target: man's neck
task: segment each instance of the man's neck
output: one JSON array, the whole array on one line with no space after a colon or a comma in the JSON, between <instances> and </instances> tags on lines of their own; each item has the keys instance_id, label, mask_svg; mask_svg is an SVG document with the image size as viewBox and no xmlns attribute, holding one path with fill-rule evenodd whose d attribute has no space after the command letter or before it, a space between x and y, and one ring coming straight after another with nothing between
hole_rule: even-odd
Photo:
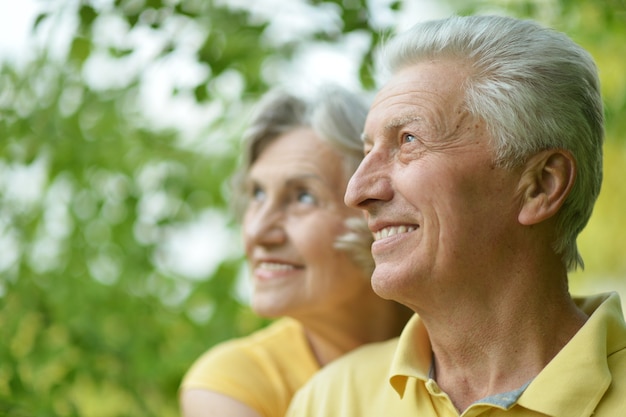
<instances>
[{"instance_id":1,"label":"man's neck","mask_svg":"<svg viewBox=\"0 0 626 417\"><path fill-rule=\"evenodd\" d=\"M482 305L471 308L456 307L453 316L445 317L445 324L435 322L433 317L423 319L429 333L434 354L434 376L441 389L446 392L459 410L464 410L472 403L485 397L517 389L536 376L585 323L587 316L575 306L567 292L547 297L510 297L506 297L507 303L482 301Z\"/></svg>"}]
</instances>

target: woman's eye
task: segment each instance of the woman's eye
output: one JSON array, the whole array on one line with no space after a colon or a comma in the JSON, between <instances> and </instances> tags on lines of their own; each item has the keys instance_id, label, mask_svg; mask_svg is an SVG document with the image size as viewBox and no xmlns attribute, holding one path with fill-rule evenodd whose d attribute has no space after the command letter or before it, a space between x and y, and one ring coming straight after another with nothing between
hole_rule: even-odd
<instances>
[{"instance_id":1,"label":"woman's eye","mask_svg":"<svg viewBox=\"0 0 626 417\"><path fill-rule=\"evenodd\" d=\"M316 204L316 200L314 196L309 192L305 190L302 190L297 192L297 200L299 203L312 205Z\"/></svg>"},{"instance_id":2,"label":"woman's eye","mask_svg":"<svg viewBox=\"0 0 626 417\"><path fill-rule=\"evenodd\" d=\"M251 193L251 198L255 201L263 201L265 198L265 191L260 187L256 186L252 188Z\"/></svg>"}]
</instances>

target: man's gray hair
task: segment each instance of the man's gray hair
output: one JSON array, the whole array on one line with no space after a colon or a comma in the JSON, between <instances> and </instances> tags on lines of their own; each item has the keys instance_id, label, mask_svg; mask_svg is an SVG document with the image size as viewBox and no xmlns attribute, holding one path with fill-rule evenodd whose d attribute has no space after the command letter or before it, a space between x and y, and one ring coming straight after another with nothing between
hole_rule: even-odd
<instances>
[{"instance_id":1,"label":"man's gray hair","mask_svg":"<svg viewBox=\"0 0 626 417\"><path fill-rule=\"evenodd\" d=\"M471 114L485 121L491 136L498 166L511 167L524 163L533 153L547 149L563 149L571 152L576 161L577 169L576 181L557 218L557 239L552 245L570 271L584 265L576 244L576 238L588 222L600 190L602 179L602 147L604 139L603 107L596 65L590 54L565 35L531 21L500 16L455 17L421 23L387 43L383 58L391 73L423 61L437 59L449 59L465 66L469 73L464 86L466 107Z\"/></svg>"}]
</instances>

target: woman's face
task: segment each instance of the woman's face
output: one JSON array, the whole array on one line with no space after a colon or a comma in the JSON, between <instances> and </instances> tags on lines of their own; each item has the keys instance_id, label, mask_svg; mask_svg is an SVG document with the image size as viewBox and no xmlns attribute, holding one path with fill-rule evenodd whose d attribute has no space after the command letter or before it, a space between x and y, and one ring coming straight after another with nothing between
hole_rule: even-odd
<instances>
[{"instance_id":1,"label":"woman's face","mask_svg":"<svg viewBox=\"0 0 626 417\"><path fill-rule=\"evenodd\" d=\"M343 199L347 183L340 154L308 128L297 128L280 136L267 145L249 171L246 183L249 201L244 217L243 228L245 247L253 282L252 307L258 314L271 317L286 315L298 317L335 308L352 301L364 291L371 291L369 278L345 253L334 248L336 237L345 232L344 222L348 217L361 216L360 212L345 206Z\"/></svg>"}]
</instances>

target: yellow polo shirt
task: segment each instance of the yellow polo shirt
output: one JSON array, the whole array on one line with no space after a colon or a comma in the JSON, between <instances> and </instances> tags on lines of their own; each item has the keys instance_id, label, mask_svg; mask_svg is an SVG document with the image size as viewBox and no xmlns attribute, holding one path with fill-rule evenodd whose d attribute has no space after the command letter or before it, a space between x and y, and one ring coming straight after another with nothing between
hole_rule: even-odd
<instances>
[{"instance_id":1,"label":"yellow polo shirt","mask_svg":"<svg viewBox=\"0 0 626 417\"><path fill-rule=\"evenodd\" d=\"M448 397L429 376L432 354L427 333L418 315L411 319L398 339L363 347L341 358L317 374L294 398L287 414L288 417L321 417L334 416L357 417L403 417L473 417L477 416L528 417L617 417L626 416L626 327L618 294L612 293L576 300L577 305L591 317L570 341L530 383L516 391L501 394L478 401L459 414Z\"/></svg>"},{"instance_id":2,"label":"yellow polo shirt","mask_svg":"<svg viewBox=\"0 0 626 417\"><path fill-rule=\"evenodd\" d=\"M201 356L191 367L183 379L180 390L193 389L204 389L224 394L241 402L256 410L262 417L283 417L294 394L320 368L310 348L302 327L299 322L289 318L283 318L246 337L230 340L217 345Z\"/></svg>"}]
</instances>

